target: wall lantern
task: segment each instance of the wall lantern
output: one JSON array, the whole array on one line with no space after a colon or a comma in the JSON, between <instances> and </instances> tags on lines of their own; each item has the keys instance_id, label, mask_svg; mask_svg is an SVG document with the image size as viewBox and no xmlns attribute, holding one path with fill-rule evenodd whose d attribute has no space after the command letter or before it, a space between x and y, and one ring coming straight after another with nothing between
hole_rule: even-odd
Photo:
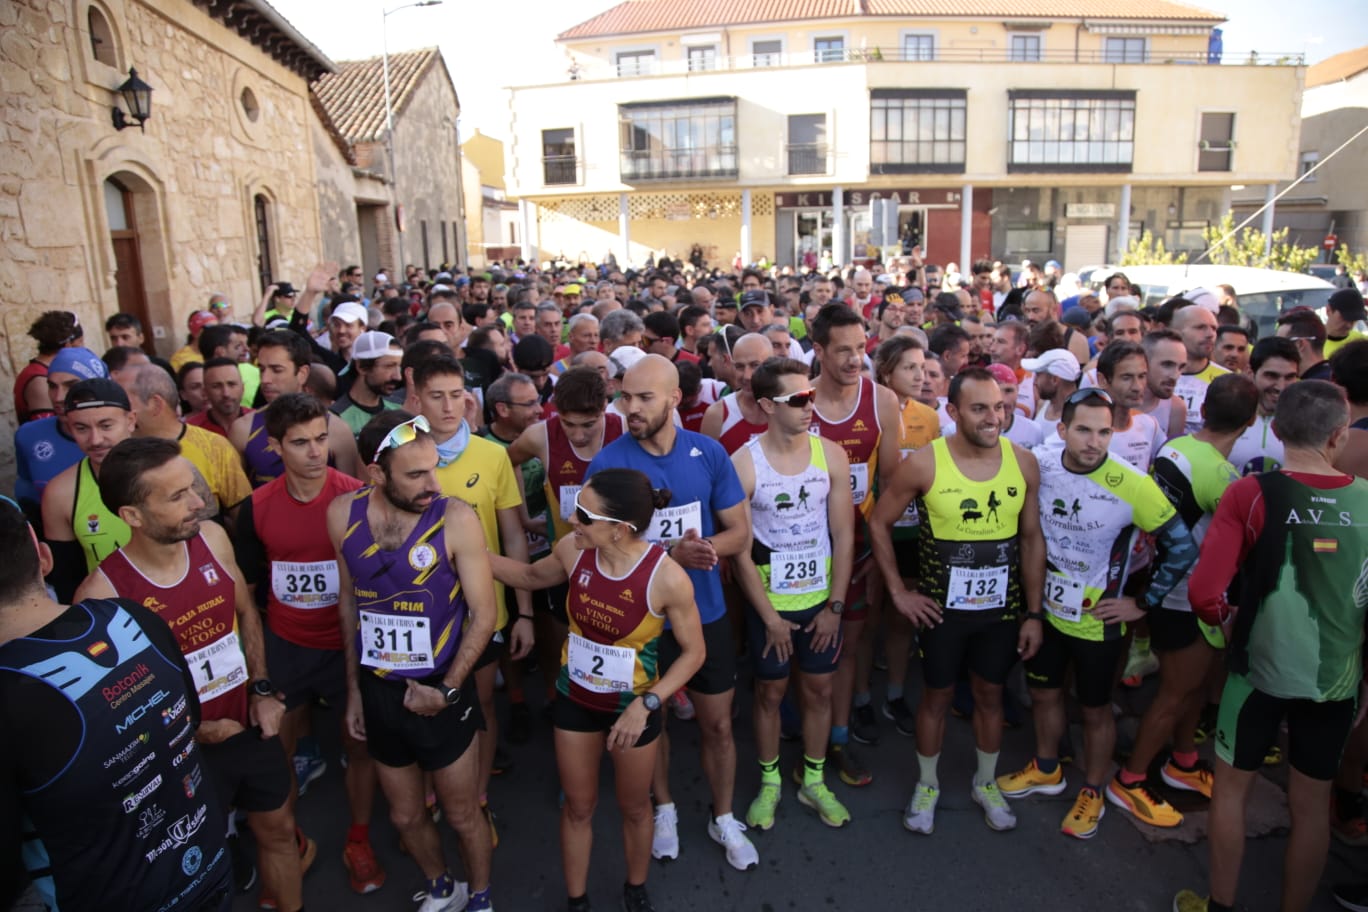
<instances>
[{"instance_id":1,"label":"wall lantern","mask_svg":"<svg viewBox=\"0 0 1368 912\"><path fill-rule=\"evenodd\" d=\"M129 78L115 90L122 95L129 112L127 116L117 105L113 108L113 124L118 131L136 125L145 132L144 124L151 117L151 96L153 89L138 77L136 69L129 69Z\"/></svg>"}]
</instances>

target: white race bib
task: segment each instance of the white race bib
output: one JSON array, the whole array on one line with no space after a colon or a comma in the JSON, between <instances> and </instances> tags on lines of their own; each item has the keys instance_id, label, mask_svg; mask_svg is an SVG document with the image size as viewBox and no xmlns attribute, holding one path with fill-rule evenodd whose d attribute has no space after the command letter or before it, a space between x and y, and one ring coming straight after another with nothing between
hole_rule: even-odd
<instances>
[{"instance_id":1,"label":"white race bib","mask_svg":"<svg viewBox=\"0 0 1368 912\"><path fill-rule=\"evenodd\" d=\"M430 621L424 616L409 617L360 611L361 650L360 663L368 667L391 671L414 670L435 670L434 659L432 654Z\"/></svg>"},{"instance_id":2,"label":"white race bib","mask_svg":"<svg viewBox=\"0 0 1368 912\"><path fill-rule=\"evenodd\" d=\"M186 661L189 666L200 702L207 702L246 684L248 679L248 672L244 655L236 632L231 632L217 640L186 655Z\"/></svg>"},{"instance_id":3,"label":"white race bib","mask_svg":"<svg viewBox=\"0 0 1368 912\"><path fill-rule=\"evenodd\" d=\"M278 601L287 606L300 609L318 609L338 605L340 591L338 567L335 559L315 562L271 562L272 591Z\"/></svg>"},{"instance_id":4,"label":"white race bib","mask_svg":"<svg viewBox=\"0 0 1368 912\"><path fill-rule=\"evenodd\" d=\"M894 528L914 528L919 526L919 515L915 497L908 505L901 518L894 522ZM900 451L902 460L910 458L916 451L916 449L910 448L905 448Z\"/></svg>"},{"instance_id":5,"label":"white race bib","mask_svg":"<svg viewBox=\"0 0 1368 912\"><path fill-rule=\"evenodd\" d=\"M568 672L571 681L587 690L597 693L620 693L632 691L636 659L636 652L633 648L599 644L572 632L568 638Z\"/></svg>"},{"instance_id":6,"label":"white race bib","mask_svg":"<svg viewBox=\"0 0 1368 912\"><path fill-rule=\"evenodd\" d=\"M1083 613L1084 585L1055 572L1048 572L1045 586L1045 606L1050 613L1063 620L1073 622L1080 621Z\"/></svg>"},{"instance_id":7,"label":"white race bib","mask_svg":"<svg viewBox=\"0 0 1368 912\"><path fill-rule=\"evenodd\" d=\"M849 467L852 498L854 505L859 506L866 498L869 491L869 468L867 463L851 463Z\"/></svg>"},{"instance_id":8,"label":"white race bib","mask_svg":"<svg viewBox=\"0 0 1368 912\"><path fill-rule=\"evenodd\" d=\"M575 502L578 494L582 488L582 485L560 485L559 490L559 510L562 521L568 522L575 511Z\"/></svg>"},{"instance_id":9,"label":"white race bib","mask_svg":"<svg viewBox=\"0 0 1368 912\"><path fill-rule=\"evenodd\" d=\"M671 545L682 539L687 531L691 529L702 535L701 518L701 506L697 500L687 504L663 508L655 510L645 537L651 542L665 546Z\"/></svg>"},{"instance_id":10,"label":"white race bib","mask_svg":"<svg viewBox=\"0 0 1368 912\"><path fill-rule=\"evenodd\" d=\"M1009 567L1002 566L977 569L958 567L950 567L950 579L946 602L946 609L967 610L974 611L999 609L1006 606Z\"/></svg>"},{"instance_id":11,"label":"white race bib","mask_svg":"<svg viewBox=\"0 0 1368 912\"><path fill-rule=\"evenodd\" d=\"M827 564L828 552L820 548L797 551L775 552L771 553L769 589L775 595L801 595L825 590L827 586Z\"/></svg>"}]
</instances>

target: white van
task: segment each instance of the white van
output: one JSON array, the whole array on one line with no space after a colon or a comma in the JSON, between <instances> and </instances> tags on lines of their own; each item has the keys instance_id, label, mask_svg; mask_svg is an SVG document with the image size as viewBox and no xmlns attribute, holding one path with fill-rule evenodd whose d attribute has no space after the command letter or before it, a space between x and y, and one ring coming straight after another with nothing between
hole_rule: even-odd
<instances>
[{"instance_id":1,"label":"white van","mask_svg":"<svg viewBox=\"0 0 1368 912\"><path fill-rule=\"evenodd\" d=\"M1168 298L1199 287L1207 288L1219 294L1218 285L1226 284L1232 286L1236 294L1241 312L1255 322L1260 337L1273 335L1279 315L1296 307L1308 306L1324 317L1324 306L1336 288L1328 282L1307 274L1248 267L1201 264L1197 265L1153 265L1098 269L1089 276L1095 289L1107 275L1119 271L1142 290L1142 306L1158 306Z\"/></svg>"}]
</instances>

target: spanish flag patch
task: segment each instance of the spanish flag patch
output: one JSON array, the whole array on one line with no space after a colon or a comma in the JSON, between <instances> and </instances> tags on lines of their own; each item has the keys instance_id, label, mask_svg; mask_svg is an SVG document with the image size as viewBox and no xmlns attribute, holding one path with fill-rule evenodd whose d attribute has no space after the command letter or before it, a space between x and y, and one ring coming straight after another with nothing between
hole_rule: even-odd
<instances>
[{"instance_id":1,"label":"spanish flag patch","mask_svg":"<svg viewBox=\"0 0 1368 912\"><path fill-rule=\"evenodd\" d=\"M97 657L105 652L110 648L108 642L102 641L96 641L87 647L88 654L93 657Z\"/></svg>"},{"instance_id":2,"label":"spanish flag patch","mask_svg":"<svg viewBox=\"0 0 1368 912\"><path fill-rule=\"evenodd\" d=\"M1334 539L1316 538L1313 542L1313 549L1314 553L1337 553L1338 549L1338 540Z\"/></svg>"}]
</instances>

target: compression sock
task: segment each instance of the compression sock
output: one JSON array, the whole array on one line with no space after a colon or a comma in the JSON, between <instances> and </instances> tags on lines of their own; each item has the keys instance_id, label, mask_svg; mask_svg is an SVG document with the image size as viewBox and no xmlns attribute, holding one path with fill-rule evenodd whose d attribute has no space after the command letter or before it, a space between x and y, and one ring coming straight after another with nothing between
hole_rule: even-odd
<instances>
[{"instance_id":1,"label":"compression sock","mask_svg":"<svg viewBox=\"0 0 1368 912\"><path fill-rule=\"evenodd\" d=\"M996 779L996 765L998 760L999 752L986 752L976 749L977 761L977 770L973 782L976 787L981 787L994 783Z\"/></svg>"},{"instance_id":2,"label":"compression sock","mask_svg":"<svg viewBox=\"0 0 1368 912\"><path fill-rule=\"evenodd\" d=\"M833 746L842 747L846 746L849 741L849 730L847 726L831 726L830 742Z\"/></svg>"},{"instance_id":3,"label":"compression sock","mask_svg":"<svg viewBox=\"0 0 1368 912\"><path fill-rule=\"evenodd\" d=\"M1047 775L1053 774L1059 768L1059 762L1058 758L1044 758L1037 756L1035 759L1035 763L1038 770Z\"/></svg>"},{"instance_id":4,"label":"compression sock","mask_svg":"<svg viewBox=\"0 0 1368 912\"><path fill-rule=\"evenodd\" d=\"M444 898L450 896L454 890L455 881L450 872L445 872L437 878L433 879L427 881L427 891L430 896L436 898Z\"/></svg>"},{"instance_id":5,"label":"compression sock","mask_svg":"<svg viewBox=\"0 0 1368 912\"><path fill-rule=\"evenodd\" d=\"M890 683L886 685L886 701L892 703L901 700L903 696L903 685Z\"/></svg>"},{"instance_id":6,"label":"compression sock","mask_svg":"<svg viewBox=\"0 0 1368 912\"><path fill-rule=\"evenodd\" d=\"M781 785L782 780L779 771L779 758L776 756L773 760L769 761L760 760L759 763L762 771L762 775L761 779L762 785Z\"/></svg>"},{"instance_id":7,"label":"compression sock","mask_svg":"<svg viewBox=\"0 0 1368 912\"><path fill-rule=\"evenodd\" d=\"M362 843L368 843L369 839L368 835L369 831L369 824L352 824L349 828L347 838L347 842Z\"/></svg>"},{"instance_id":8,"label":"compression sock","mask_svg":"<svg viewBox=\"0 0 1368 912\"><path fill-rule=\"evenodd\" d=\"M813 759L805 754L803 762L803 786L808 787L822 784L824 771L824 758Z\"/></svg>"},{"instance_id":9,"label":"compression sock","mask_svg":"<svg viewBox=\"0 0 1368 912\"><path fill-rule=\"evenodd\" d=\"M1195 769L1199 761L1199 756L1197 751L1175 751L1171 752L1171 757L1174 763L1181 769L1187 771Z\"/></svg>"},{"instance_id":10,"label":"compression sock","mask_svg":"<svg viewBox=\"0 0 1368 912\"><path fill-rule=\"evenodd\" d=\"M484 889L470 894L469 900L466 908L472 912L480 912L492 909L492 904L490 900L490 886Z\"/></svg>"},{"instance_id":11,"label":"compression sock","mask_svg":"<svg viewBox=\"0 0 1368 912\"><path fill-rule=\"evenodd\" d=\"M1132 645L1132 649L1135 654L1144 655L1151 653L1151 642L1149 637L1142 637L1137 635L1133 638Z\"/></svg>"},{"instance_id":12,"label":"compression sock","mask_svg":"<svg viewBox=\"0 0 1368 912\"><path fill-rule=\"evenodd\" d=\"M939 789L937 769L939 757L939 753L928 757L918 753L917 757L919 768L919 783L933 789Z\"/></svg>"}]
</instances>

